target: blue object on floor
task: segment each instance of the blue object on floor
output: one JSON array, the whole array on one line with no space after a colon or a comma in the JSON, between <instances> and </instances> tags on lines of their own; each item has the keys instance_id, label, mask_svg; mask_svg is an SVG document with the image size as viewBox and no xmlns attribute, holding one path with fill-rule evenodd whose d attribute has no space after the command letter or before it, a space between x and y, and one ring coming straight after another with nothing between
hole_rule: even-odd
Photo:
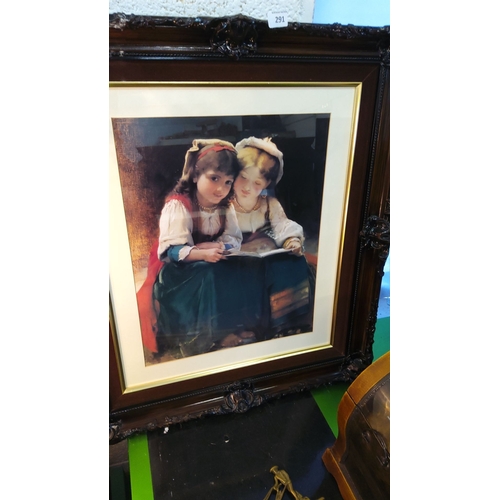
<instances>
[{"instance_id":1,"label":"blue object on floor","mask_svg":"<svg viewBox=\"0 0 500 500\"><path fill-rule=\"evenodd\" d=\"M377 314L377 318L381 318L390 317L390 254L389 252L384 268L384 275L382 279L381 286L378 308Z\"/></svg>"}]
</instances>

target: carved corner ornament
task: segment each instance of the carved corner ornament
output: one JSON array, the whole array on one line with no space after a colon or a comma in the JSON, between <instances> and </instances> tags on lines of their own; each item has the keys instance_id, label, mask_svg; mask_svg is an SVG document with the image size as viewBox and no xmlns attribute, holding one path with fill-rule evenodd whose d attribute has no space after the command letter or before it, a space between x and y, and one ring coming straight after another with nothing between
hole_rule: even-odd
<instances>
[{"instance_id":1,"label":"carved corner ornament","mask_svg":"<svg viewBox=\"0 0 500 500\"><path fill-rule=\"evenodd\" d=\"M256 52L257 48L258 30L258 21L242 15L221 19L215 19L207 24L207 28L210 35L210 44L212 49L219 52L224 55L237 59Z\"/></svg>"},{"instance_id":2,"label":"carved corner ornament","mask_svg":"<svg viewBox=\"0 0 500 500\"><path fill-rule=\"evenodd\" d=\"M343 368L342 372L344 377L344 381L349 383L354 381L361 372L371 363L372 357L366 355L362 357L349 357L346 361Z\"/></svg>"},{"instance_id":3,"label":"carved corner ornament","mask_svg":"<svg viewBox=\"0 0 500 500\"><path fill-rule=\"evenodd\" d=\"M369 247L379 252L379 256L381 260L385 261L388 255L390 239L390 224L388 220L374 215L368 218L360 234L363 248Z\"/></svg>"},{"instance_id":4,"label":"carved corner ornament","mask_svg":"<svg viewBox=\"0 0 500 500\"><path fill-rule=\"evenodd\" d=\"M244 413L253 407L261 405L266 400L260 395L256 394L252 385L247 382L238 382L228 387L227 392L220 407L220 413Z\"/></svg>"}]
</instances>

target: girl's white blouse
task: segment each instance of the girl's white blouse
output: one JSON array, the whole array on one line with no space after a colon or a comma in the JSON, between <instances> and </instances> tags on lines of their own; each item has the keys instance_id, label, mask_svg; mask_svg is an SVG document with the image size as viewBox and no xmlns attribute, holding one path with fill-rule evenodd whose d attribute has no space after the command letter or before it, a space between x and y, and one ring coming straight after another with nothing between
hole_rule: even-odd
<instances>
[{"instance_id":1,"label":"girl's white blouse","mask_svg":"<svg viewBox=\"0 0 500 500\"><path fill-rule=\"evenodd\" d=\"M269 204L270 214L269 214L271 225L273 232L273 237L278 247L281 247L286 240L291 237L298 237L303 244L304 238L303 227L294 221L288 219L279 201L274 197L267 197ZM261 228L265 225L266 221L265 215L267 210L267 205L266 198L262 198L259 208L249 213L236 212L239 226L243 233L250 232L254 232Z\"/></svg>"},{"instance_id":2,"label":"girl's white blouse","mask_svg":"<svg viewBox=\"0 0 500 500\"><path fill-rule=\"evenodd\" d=\"M159 227L160 231L158 253L159 258L169 247L177 245L186 245L189 247L181 250L180 258L181 260L187 256L195 244L192 237L193 225L193 220L190 213L181 201L177 200L170 200L163 207L160 217ZM234 208L231 204L226 211L226 227L223 233L216 241L221 242L237 250L241 249L242 234L238 224ZM212 213L200 211L202 221L201 226L202 233L208 235L214 235L220 230L221 224L219 213L219 209Z\"/></svg>"}]
</instances>

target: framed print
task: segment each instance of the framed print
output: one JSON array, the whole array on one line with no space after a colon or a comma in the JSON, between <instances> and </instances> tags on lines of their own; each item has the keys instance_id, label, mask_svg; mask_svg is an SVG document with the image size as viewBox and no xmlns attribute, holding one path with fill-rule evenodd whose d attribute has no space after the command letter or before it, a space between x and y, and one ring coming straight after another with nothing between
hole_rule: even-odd
<instances>
[{"instance_id":1,"label":"framed print","mask_svg":"<svg viewBox=\"0 0 500 500\"><path fill-rule=\"evenodd\" d=\"M110 16L109 153L110 209L110 440L116 441L137 433L208 415L243 412L270 399L328 383L352 380L373 361L372 347L381 279L389 241L389 29L302 25L272 30L260 21L241 16L223 19L183 19L114 15Z\"/></svg>"}]
</instances>

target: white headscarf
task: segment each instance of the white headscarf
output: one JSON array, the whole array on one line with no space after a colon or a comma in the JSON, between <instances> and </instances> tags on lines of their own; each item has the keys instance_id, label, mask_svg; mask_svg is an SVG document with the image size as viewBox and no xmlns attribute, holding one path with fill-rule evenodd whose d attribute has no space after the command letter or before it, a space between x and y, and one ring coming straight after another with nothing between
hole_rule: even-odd
<instances>
[{"instance_id":1,"label":"white headscarf","mask_svg":"<svg viewBox=\"0 0 500 500\"><path fill-rule=\"evenodd\" d=\"M257 138L252 136L248 138L244 139L237 143L235 147L238 152L246 147L254 147L260 149L264 151L270 155L278 159L279 163L279 171L275 183L277 184L282 177L283 173L283 156L282 152L278 150L277 146L273 143L271 138L268 137L263 139Z\"/></svg>"}]
</instances>

